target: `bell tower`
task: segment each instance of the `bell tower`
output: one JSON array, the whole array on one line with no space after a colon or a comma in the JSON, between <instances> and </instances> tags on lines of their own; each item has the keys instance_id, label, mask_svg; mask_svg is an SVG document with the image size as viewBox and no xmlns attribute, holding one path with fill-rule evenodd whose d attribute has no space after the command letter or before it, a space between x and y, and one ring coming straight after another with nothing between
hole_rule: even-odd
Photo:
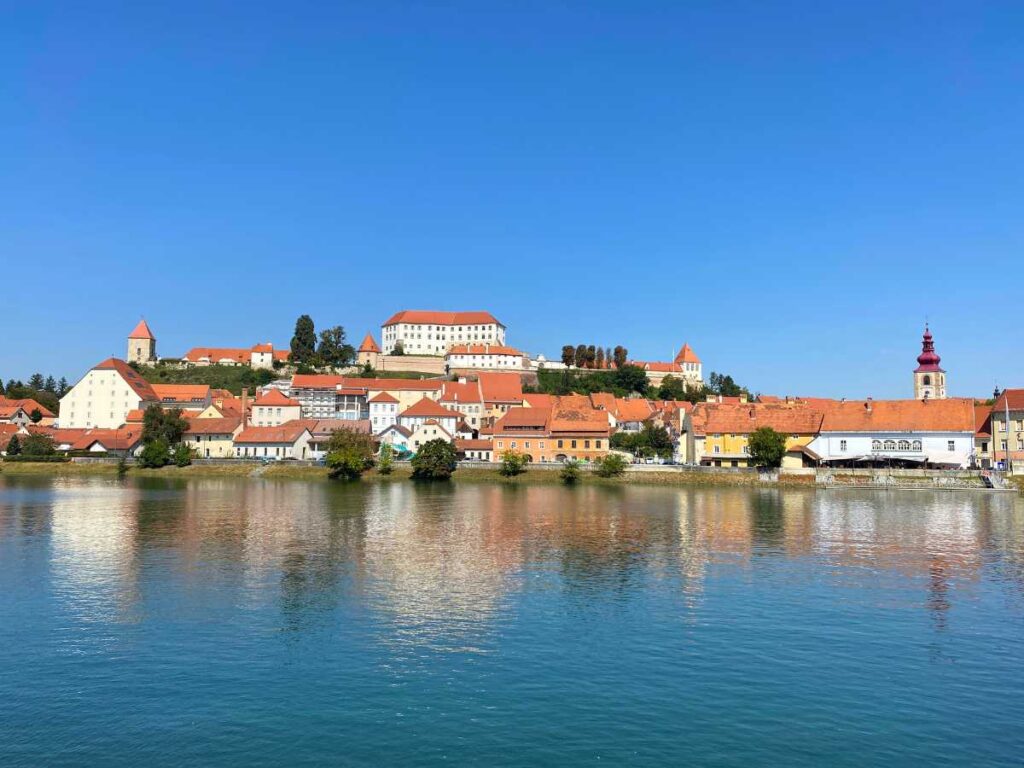
<instances>
[{"instance_id":1,"label":"bell tower","mask_svg":"<svg viewBox=\"0 0 1024 768\"><path fill-rule=\"evenodd\" d=\"M935 351L933 337L926 323L922 341L922 353L917 357L918 366L914 371L914 393L915 399L923 400L930 399L943 399L947 398L946 385L946 373L940 366L941 358Z\"/></svg>"},{"instance_id":2,"label":"bell tower","mask_svg":"<svg viewBox=\"0 0 1024 768\"><path fill-rule=\"evenodd\" d=\"M129 335L128 340L127 359L128 363L149 364L157 362L156 349L156 339L145 320L141 319L134 329Z\"/></svg>"}]
</instances>

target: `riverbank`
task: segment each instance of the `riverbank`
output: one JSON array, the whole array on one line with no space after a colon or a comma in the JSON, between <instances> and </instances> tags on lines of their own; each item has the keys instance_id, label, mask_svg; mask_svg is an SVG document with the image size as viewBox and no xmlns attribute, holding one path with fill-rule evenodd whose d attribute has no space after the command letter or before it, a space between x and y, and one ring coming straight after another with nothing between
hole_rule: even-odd
<instances>
[{"instance_id":1,"label":"riverbank","mask_svg":"<svg viewBox=\"0 0 1024 768\"><path fill-rule=\"evenodd\" d=\"M581 471L578 483L609 486L631 484L677 486L697 486L815 488L830 488L974 490L987 491L979 473L898 472L873 475L863 471L831 471L821 476L812 470L763 474L750 470L721 470L633 465L621 477L603 478L587 470ZM282 480L331 481L326 467L294 462L255 463L230 461L213 463L200 462L187 467L170 466L158 469L146 469L129 465L127 476L173 478L240 477ZM116 461L91 460L62 463L0 462L0 475L19 476L117 476L119 469ZM562 481L557 466L533 467L521 475L509 478L500 475L496 466L482 465L461 465L451 478L458 482L496 482L512 485L526 484L561 485ZM363 475L362 482L403 482L411 479L411 467L407 464L397 464L391 474L383 475L372 469ZM1007 478L1008 488L1024 494L1024 477Z\"/></svg>"}]
</instances>

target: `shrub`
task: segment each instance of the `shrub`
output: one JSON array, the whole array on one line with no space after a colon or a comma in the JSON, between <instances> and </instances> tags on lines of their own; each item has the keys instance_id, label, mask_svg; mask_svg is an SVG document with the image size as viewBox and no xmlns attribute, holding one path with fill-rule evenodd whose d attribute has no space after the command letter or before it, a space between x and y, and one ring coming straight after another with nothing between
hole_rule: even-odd
<instances>
[{"instance_id":1,"label":"shrub","mask_svg":"<svg viewBox=\"0 0 1024 768\"><path fill-rule=\"evenodd\" d=\"M173 460L176 466L181 467L185 467L191 465L193 457L193 451L185 444L179 444L174 451L173 456Z\"/></svg>"},{"instance_id":2,"label":"shrub","mask_svg":"<svg viewBox=\"0 0 1024 768\"><path fill-rule=\"evenodd\" d=\"M360 478L363 473L373 466L374 443L370 435L346 429L339 429L332 433L327 446L326 464L330 470L330 478L338 479L354 480Z\"/></svg>"},{"instance_id":3,"label":"shrub","mask_svg":"<svg viewBox=\"0 0 1024 768\"><path fill-rule=\"evenodd\" d=\"M610 453L596 461L596 473L601 477L607 478L620 476L625 472L627 465L626 460L620 455L616 453Z\"/></svg>"},{"instance_id":4,"label":"shrub","mask_svg":"<svg viewBox=\"0 0 1024 768\"><path fill-rule=\"evenodd\" d=\"M581 476L581 471L578 462L574 459L570 459L565 462L559 473L560 480L567 485L572 485L578 482Z\"/></svg>"},{"instance_id":5,"label":"shrub","mask_svg":"<svg viewBox=\"0 0 1024 768\"><path fill-rule=\"evenodd\" d=\"M457 467L457 456L453 445L448 441L438 438L427 442L422 446L413 458L411 463L413 470L412 477L419 480L434 479L449 479Z\"/></svg>"},{"instance_id":6,"label":"shrub","mask_svg":"<svg viewBox=\"0 0 1024 768\"><path fill-rule=\"evenodd\" d=\"M513 450L507 450L502 454L499 472L503 477L513 477L525 473L528 461L527 455Z\"/></svg>"},{"instance_id":7,"label":"shrub","mask_svg":"<svg viewBox=\"0 0 1024 768\"><path fill-rule=\"evenodd\" d=\"M21 444L17 434L13 434L9 441L6 450L6 455L9 457L18 456L21 452Z\"/></svg>"},{"instance_id":8,"label":"shrub","mask_svg":"<svg viewBox=\"0 0 1024 768\"><path fill-rule=\"evenodd\" d=\"M385 475L389 475L393 471L394 461L394 451L391 445L383 442L380 448L379 455L377 462L377 469L380 474Z\"/></svg>"},{"instance_id":9,"label":"shrub","mask_svg":"<svg viewBox=\"0 0 1024 768\"><path fill-rule=\"evenodd\" d=\"M138 461L139 466L146 468L160 468L171 462L171 455L169 447L166 441L162 437L155 440L146 444L139 456Z\"/></svg>"},{"instance_id":10,"label":"shrub","mask_svg":"<svg viewBox=\"0 0 1024 768\"><path fill-rule=\"evenodd\" d=\"M25 437L21 445L21 452L27 456L51 456L55 454L54 442L48 435L33 434Z\"/></svg>"}]
</instances>

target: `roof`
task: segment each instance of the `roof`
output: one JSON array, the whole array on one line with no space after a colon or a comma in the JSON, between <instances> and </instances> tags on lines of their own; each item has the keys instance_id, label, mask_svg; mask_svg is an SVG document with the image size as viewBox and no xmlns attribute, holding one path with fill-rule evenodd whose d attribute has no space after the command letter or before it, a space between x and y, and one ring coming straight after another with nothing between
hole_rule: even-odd
<instances>
[{"instance_id":1,"label":"roof","mask_svg":"<svg viewBox=\"0 0 1024 768\"><path fill-rule=\"evenodd\" d=\"M339 375L327 374L295 374L292 378L291 387L305 389L333 389L343 384L345 378Z\"/></svg>"},{"instance_id":2,"label":"roof","mask_svg":"<svg viewBox=\"0 0 1024 768\"><path fill-rule=\"evenodd\" d=\"M128 339L140 339L155 340L155 337L148 325L144 319L141 319L129 335Z\"/></svg>"},{"instance_id":3,"label":"roof","mask_svg":"<svg viewBox=\"0 0 1024 768\"><path fill-rule=\"evenodd\" d=\"M653 412L651 402L643 398L627 399L615 398L615 415L618 420L624 422L640 422L650 418Z\"/></svg>"},{"instance_id":4,"label":"roof","mask_svg":"<svg viewBox=\"0 0 1024 768\"><path fill-rule=\"evenodd\" d=\"M188 427L185 431L186 435L232 434L241 426L241 416L230 416L232 417L212 418L194 418L188 420Z\"/></svg>"},{"instance_id":5,"label":"roof","mask_svg":"<svg viewBox=\"0 0 1024 768\"><path fill-rule=\"evenodd\" d=\"M460 345L454 345L448 350L447 355L497 355L524 356L523 352L510 346L483 344L462 344Z\"/></svg>"},{"instance_id":6,"label":"roof","mask_svg":"<svg viewBox=\"0 0 1024 768\"><path fill-rule=\"evenodd\" d=\"M386 392L382 392L369 399L368 403L398 403L399 400Z\"/></svg>"},{"instance_id":7,"label":"roof","mask_svg":"<svg viewBox=\"0 0 1024 768\"><path fill-rule=\"evenodd\" d=\"M285 396L279 389L271 389L257 397L252 405L256 406L300 407L300 402Z\"/></svg>"},{"instance_id":8,"label":"roof","mask_svg":"<svg viewBox=\"0 0 1024 768\"><path fill-rule=\"evenodd\" d=\"M34 399L28 398L10 399L0 395L0 407L9 406L21 407L29 416L34 410L38 410L43 417L48 418L54 417L54 413Z\"/></svg>"},{"instance_id":9,"label":"roof","mask_svg":"<svg viewBox=\"0 0 1024 768\"><path fill-rule=\"evenodd\" d=\"M264 444L295 443L305 431L312 433L312 428L316 425L316 420L295 419L276 426L262 427L247 427L235 437L234 442L238 444Z\"/></svg>"},{"instance_id":10,"label":"roof","mask_svg":"<svg viewBox=\"0 0 1024 768\"><path fill-rule=\"evenodd\" d=\"M235 348L194 347L185 354L182 359L191 362L195 362L202 359L206 359L213 363L222 360L230 360L239 363L247 363L251 361L251 349Z\"/></svg>"},{"instance_id":11,"label":"roof","mask_svg":"<svg viewBox=\"0 0 1024 768\"><path fill-rule=\"evenodd\" d=\"M9 419L13 418L17 413L21 412L26 416L28 415L20 405L0 405L0 418Z\"/></svg>"},{"instance_id":12,"label":"roof","mask_svg":"<svg viewBox=\"0 0 1024 768\"><path fill-rule=\"evenodd\" d=\"M496 402L523 403L522 381L519 374L511 372L479 372L478 377L482 397L484 402Z\"/></svg>"},{"instance_id":13,"label":"roof","mask_svg":"<svg viewBox=\"0 0 1024 768\"><path fill-rule=\"evenodd\" d=\"M438 403L426 397L422 397L418 402L401 412L398 417L416 417L461 418L461 414L444 407Z\"/></svg>"},{"instance_id":14,"label":"roof","mask_svg":"<svg viewBox=\"0 0 1024 768\"><path fill-rule=\"evenodd\" d=\"M159 398L150 384L124 361L116 358L109 358L94 366L93 370L114 370L118 373L141 400L155 403Z\"/></svg>"},{"instance_id":15,"label":"roof","mask_svg":"<svg viewBox=\"0 0 1024 768\"><path fill-rule=\"evenodd\" d=\"M383 435L390 431L396 431L408 438L412 435L412 431L404 426L394 423L385 428L378 434Z\"/></svg>"},{"instance_id":16,"label":"roof","mask_svg":"<svg viewBox=\"0 0 1024 768\"><path fill-rule=\"evenodd\" d=\"M371 333L368 332L364 338L358 350L360 352L374 352L378 353L381 351L374 339Z\"/></svg>"},{"instance_id":17,"label":"roof","mask_svg":"<svg viewBox=\"0 0 1024 768\"><path fill-rule=\"evenodd\" d=\"M273 344L269 342L265 343L259 343L251 347L250 351L257 353L271 353L274 351Z\"/></svg>"},{"instance_id":18,"label":"roof","mask_svg":"<svg viewBox=\"0 0 1024 768\"><path fill-rule=\"evenodd\" d=\"M152 389L162 402L170 401L175 402L194 402L198 400L207 401L210 397L210 386L203 384L152 384Z\"/></svg>"},{"instance_id":19,"label":"roof","mask_svg":"<svg viewBox=\"0 0 1024 768\"><path fill-rule=\"evenodd\" d=\"M488 451L493 450L493 444L491 440L477 439L455 439L455 446L457 451L474 450L483 450Z\"/></svg>"},{"instance_id":20,"label":"roof","mask_svg":"<svg viewBox=\"0 0 1024 768\"><path fill-rule=\"evenodd\" d=\"M110 429L86 429L77 438L70 442L70 450L86 450L97 443L107 450L130 450L140 442L142 437L142 430L141 425Z\"/></svg>"},{"instance_id":21,"label":"roof","mask_svg":"<svg viewBox=\"0 0 1024 768\"><path fill-rule=\"evenodd\" d=\"M588 407L584 408L568 407L560 402L551 410L551 416L548 426L549 432L554 435L561 433L590 433L602 435L607 435L610 430L607 412Z\"/></svg>"},{"instance_id":22,"label":"roof","mask_svg":"<svg viewBox=\"0 0 1024 768\"><path fill-rule=\"evenodd\" d=\"M695 434L749 434L764 426L784 434L817 435L821 428L823 414L821 410L803 404L747 403L699 403L693 409L693 426Z\"/></svg>"},{"instance_id":23,"label":"roof","mask_svg":"<svg viewBox=\"0 0 1024 768\"><path fill-rule=\"evenodd\" d=\"M523 396L523 403L533 408L546 408L550 409L555 403L555 395L536 393L525 393Z\"/></svg>"},{"instance_id":24,"label":"roof","mask_svg":"<svg viewBox=\"0 0 1024 768\"><path fill-rule=\"evenodd\" d=\"M444 382L441 402L462 403L480 403L482 400L479 383L475 381L470 382Z\"/></svg>"},{"instance_id":25,"label":"roof","mask_svg":"<svg viewBox=\"0 0 1024 768\"><path fill-rule=\"evenodd\" d=\"M552 408L530 407L512 407L494 424L494 433L511 432L527 429L535 431L540 430L546 431Z\"/></svg>"},{"instance_id":26,"label":"roof","mask_svg":"<svg viewBox=\"0 0 1024 768\"><path fill-rule=\"evenodd\" d=\"M16 434L22 434L27 435L31 433L19 425L10 423L2 423L0 426L0 450L6 451L7 445L11 437Z\"/></svg>"},{"instance_id":27,"label":"roof","mask_svg":"<svg viewBox=\"0 0 1024 768\"><path fill-rule=\"evenodd\" d=\"M359 389L361 394L370 391L436 391L442 388L443 382L439 379L411 379L344 377L339 375L321 374L295 374L292 378L291 385L293 389L336 389L340 387L347 389Z\"/></svg>"},{"instance_id":28,"label":"roof","mask_svg":"<svg viewBox=\"0 0 1024 768\"><path fill-rule=\"evenodd\" d=\"M975 403L975 435L978 437L991 437L991 415L993 410L992 406Z\"/></svg>"},{"instance_id":29,"label":"roof","mask_svg":"<svg viewBox=\"0 0 1024 768\"><path fill-rule=\"evenodd\" d=\"M675 358L674 362L678 364L689 363L695 363L699 364L701 361L689 344L685 343Z\"/></svg>"},{"instance_id":30,"label":"roof","mask_svg":"<svg viewBox=\"0 0 1024 768\"><path fill-rule=\"evenodd\" d=\"M382 325L385 327L401 323L414 324L457 325L488 324L495 324L504 326L490 312L480 311L452 312L416 310L404 310L396 313Z\"/></svg>"},{"instance_id":31,"label":"roof","mask_svg":"<svg viewBox=\"0 0 1024 768\"><path fill-rule=\"evenodd\" d=\"M969 432L973 434L975 427L974 402L966 398L951 398L949 399L853 401L832 403L825 409L821 432Z\"/></svg>"},{"instance_id":32,"label":"roof","mask_svg":"<svg viewBox=\"0 0 1024 768\"><path fill-rule=\"evenodd\" d=\"M1010 410L1020 410L1024 409L1024 389L1005 389L996 400L993 406L993 411L1005 411L1007 407L1007 402Z\"/></svg>"}]
</instances>

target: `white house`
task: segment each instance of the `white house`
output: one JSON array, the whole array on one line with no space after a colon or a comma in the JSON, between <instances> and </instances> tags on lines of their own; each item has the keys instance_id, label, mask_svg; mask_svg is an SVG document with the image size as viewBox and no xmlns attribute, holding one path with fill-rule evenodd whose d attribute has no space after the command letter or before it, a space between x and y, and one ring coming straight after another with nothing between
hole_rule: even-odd
<instances>
[{"instance_id":1,"label":"white house","mask_svg":"<svg viewBox=\"0 0 1024 768\"><path fill-rule=\"evenodd\" d=\"M454 442L454 432L449 431L435 420L429 419L414 428L409 438L409 445L413 451L417 451L422 445L433 440L442 439L448 442Z\"/></svg>"},{"instance_id":2,"label":"white house","mask_svg":"<svg viewBox=\"0 0 1024 768\"><path fill-rule=\"evenodd\" d=\"M455 434L457 423L463 419L460 413L451 410L428 398L424 397L423 399L398 414L398 425L414 431L428 421L434 422L446 432L450 438Z\"/></svg>"},{"instance_id":3,"label":"white house","mask_svg":"<svg viewBox=\"0 0 1024 768\"><path fill-rule=\"evenodd\" d=\"M495 344L457 344L450 347L445 357L445 363L449 369L482 369L523 370L528 367L528 357L521 351L511 347Z\"/></svg>"},{"instance_id":4,"label":"white house","mask_svg":"<svg viewBox=\"0 0 1024 768\"><path fill-rule=\"evenodd\" d=\"M63 428L96 428L115 429L126 423L129 411L145 408L161 400L150 385L124 361L116 358L109 358L94 367L60 399L59 426Z\"/></svg>"},{"instance_id":5,"label":"white house","mask_svg":"<svg viewBox=\"0 0 1024 768\"><path fill-rule=\"evenodd\" d=\"M284 395L280 390L270 389L262 394L253 402L250 423L255 426L275 426L299 419L303 416L300 402Z\"/></svg>"},{"instance_id":6,"label":"white house","mask_svg":"<svg viewBox=\"0 0 1024 768\"><path fill-rule=\"evenodd\" d=\"M275 426L250 426L240 432L234 439L235 456L239 458L254 458L279 460L286 459L305 459L310 458L309 444L312 438L311 428L315 422L308 420L298 420Z\"/></svg>"},{"instance_id":7,"label":"white house","mask_svg":"<svg viewBox=\"0 0 1024 768\"><path fill-rule=\"evenodd\" d=\"M479 381L460 381L458 382L445 382L440 402L445 407L461 414L469 427L476 430L481 427L484 414L484 405Z\"/></svg>"},{"instance_id":8,"label":"white house","mask_svg":"<svg viewBox=\"0 0 1024 768\"><path fill-rule=\"evenodd\" d=\"M381 392L373 397L368 401L369 411L369 418L373 434L379 434L384 430L397 423L399 404L399 400L386 392Z\"/></svg>"},{"instance_id":9,"label":"white house","mask_svg":"<svg viewBox=\"0 0 1024 768\"><path fill-rule=\"evenodd\" d=\"M382 325L382 342L383 354L391 355L399 343L406 354L443 356L452 345L472 343L504 345L505 339L505 326L489 313L481 311L455 312L404 310L395 314Z\"/></svg>"},{"instance_id":10,"label":"white house","mask_svg":"<svg viewBox=\"0 0 1024 768\"><path fill-rule=\"evenodd\" d=\"M820 432L807 446L826 464L862 465L879 462L964 468L970 465L974 449L975 418L973 401L965 398L875 401L874 400L833 402L824 411Z\"/></svg>"}]
</instances>

